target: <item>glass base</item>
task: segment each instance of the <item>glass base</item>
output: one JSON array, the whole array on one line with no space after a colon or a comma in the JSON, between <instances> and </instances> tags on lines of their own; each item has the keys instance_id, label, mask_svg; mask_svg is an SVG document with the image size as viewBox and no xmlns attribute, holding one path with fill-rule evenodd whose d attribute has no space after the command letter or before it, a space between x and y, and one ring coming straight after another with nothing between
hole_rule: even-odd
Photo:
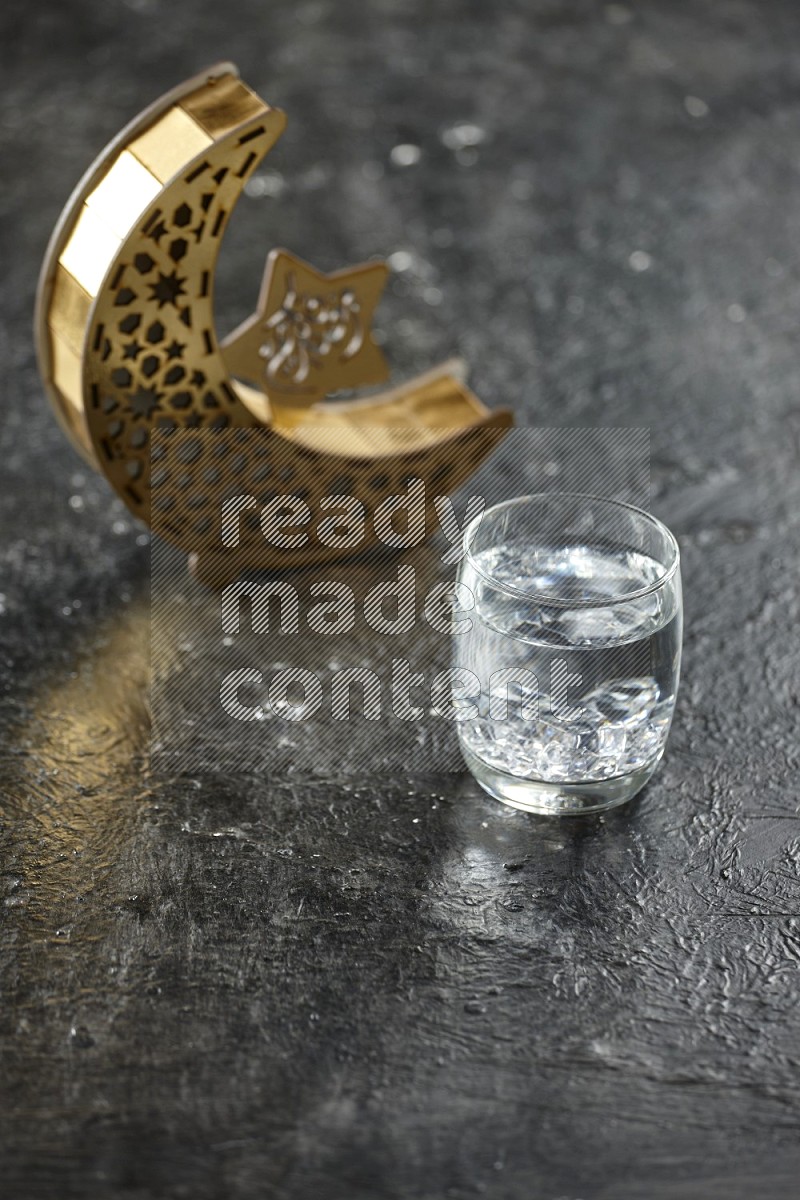
<instances>
[{"instance_id":1,"label":"glass base","mask_svg":"<svg viewBox=\"0 0 800 1200\"><path fill-rule=\"evenodd\" d=\"M656 769L659 759L627 775L597 781L580 783L560 782L548 782L521 778L496 769L474 755L462 744L462 754L472 775L486 792L506 805L528 812L542 815L565 816L602 812L612 809L632 799L646 784Z\"/></svg>"}]
</instances>

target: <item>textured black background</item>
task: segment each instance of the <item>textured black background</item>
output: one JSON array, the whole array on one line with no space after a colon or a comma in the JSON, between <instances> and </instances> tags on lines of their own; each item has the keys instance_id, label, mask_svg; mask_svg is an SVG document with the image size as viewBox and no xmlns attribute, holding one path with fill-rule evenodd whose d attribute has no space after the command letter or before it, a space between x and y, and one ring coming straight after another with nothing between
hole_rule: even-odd
<instances>
[{"instance_id":1,"label":"textured black background","mask_svg":"<svg viewBox=\"0 0 800 1200\"><path fill-rule=\"evenodd\" d=\"M11 1200L38 1197L514 1198L794 1198L800 1157L800 916L797 703L800 230L800 10L794 0L656 0L624 6L573 0L245 2L5 0L0 18L2 77L0 656L2 1161L0 1191ZM551 823L502 810L462 776L436 787L412 776L377 786L271 784L267 777L147 779L148 540L61 438L39 385L29 329L37 268L58 210L90 159L130 116L174 83L221 56L234 59L253 88L289 112L290 128L269 159L264 194L241 199L218 292L225 326L249 312L266 248L282 243L324 268L399 249L415 255L381 307L390 355L402 375L458 349L472 361L475 388L490 403L512 403L529 423L651 427L654 510L678 532L684 557L687 619L684 683L668 754L656 779L634 805L607 818ZM475 153L457 154L440 135L458 121L486 132ZM397 143L421 147L416 166L391 165Z\"/></svg>"}]
</instances>

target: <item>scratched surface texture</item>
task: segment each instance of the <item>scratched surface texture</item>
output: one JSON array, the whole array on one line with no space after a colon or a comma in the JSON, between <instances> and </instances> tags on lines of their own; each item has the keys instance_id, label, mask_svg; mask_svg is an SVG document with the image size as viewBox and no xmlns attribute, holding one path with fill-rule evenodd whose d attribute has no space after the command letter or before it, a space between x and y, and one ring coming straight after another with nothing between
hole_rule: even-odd
<instances>
[{"instance_id":1,"label":"scratched surface texture","mask_svg":"<svg viewBox=\"0 0 800 1200\"><path fill-rule=\"evenodd\" d=\"M631 6L575 0L190 2L5 0L0 17L2 55L0 633L1 1193L10 1200L34 1198L419 1200L719 1200L795 1198L800 1157L800 821L798 817L798 610L800 375L800 8L791 0L659 0ZM650 427L653 510L676 529L684 557L687 623L684 681L668 755L638 802L606 818L553 823L502 810L459 774L433 783L408 772L387 782L279 784L262 775L147 776L148 538L66 445L42 398L29 331L36 272L52 223L84 165L130 116L178 80L224 55L264 97L289 111L289 130L238 207L219 274L220 325L231 328L251 310L264 252L282 244L326 270L376 254L401 252L380 320L400 376L459 350L472 361L475 389L491 404L512 403L529 423Z\"/></svg>"}]
</instances>

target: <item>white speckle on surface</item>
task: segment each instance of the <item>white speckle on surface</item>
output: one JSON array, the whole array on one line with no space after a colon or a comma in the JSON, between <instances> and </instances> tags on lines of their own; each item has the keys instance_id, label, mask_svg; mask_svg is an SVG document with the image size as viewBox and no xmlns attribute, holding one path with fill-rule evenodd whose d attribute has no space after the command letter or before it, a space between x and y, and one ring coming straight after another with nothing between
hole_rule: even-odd
<instances>
[{"instance_id":1,"label":"white speckle on surface","mask_svg":"<svg viewBox=\"0 0 800 1200\"><path fill-rule=\"evenodd\" d=\"M318 190L324 187L329 183L333 176L333 170L329 163L318 162L312 165L298 178L298 184L301 190L306 191L311 191Z\"/></svg>"},{"instance_id":2,"label":"white speckle on surface","mask_svg":"<svg viewBox=\"0 0 800 1200\"><path fill-rule=\"evenodd\" d=\"M227 635L222 638L222 645L227 647L233 645L233 637Z\"/></svg>"},{"instance_id":3,"label":"white speckle on surface","mask_svg":"<svg viewBox=\"0 0 800 1200\"><path fill-rule=\"evenodd\" d=\"M484 142L487 137L486 131L480 126L474 123L462 122L443 130L440 136L442 142L448 149L457 150L467 147L474 147Z\"/></svg>"},{"instance_id":4,"label":"white speckle on surface","mask_svg":"<svg viewBox=\"0 0 800 1200\"><path fill-rule=\"evenodd\" d=\"M726 315L729 321L736 324L742 324L746 319L746 312L742 305L736 303L729 305L726 311Z\"/></svg>"},{"instance_id":5,"label":"white speckle on surface","mask_svg":"<svg viewBox=\"0 0 800 1200\"><path fill-rule=\"evenodd\" d=\"M700 98L693 95L687 95L684 99L684 106L688 114L695 118L702 118L709 115L709 107L707 103Z\"/></svg>"},{"instance_id":6,"label":"white speckle on surface","mask_svg":"<svg viewBox=\"0 0 800 1200\"><path fill-rule=\"evenodd\" d=\"M69 497L69 504L72 509L76 511L80 511L84 509L85 505L84 498L79 495L75 494Z\"/></svg>"},{"instance_id":7,"label":"white speckle on surface","mask_svg":"<svg viewBox=\"0 0 800 1200\"><path fill-rule=\"evenodd\" d=\"M254 198L268 197L277 198L286 190L286 182L282 174L275 170L267 170L253 176L245 185L244 191L247 196Z\"/></svg>"},{"instance_id":8,"label":"white speckle on surface","mask_svg":"<svg viewBox=\"0 0 800 1200\"><path fill-rule=\"evenodd\" d=\"M631 253L628 260L630 267L638 273L646 272L652 265L652 258L650 254L642 250L636 250Z\"/></svg>"},{"instance_id":9,"label":"white speckle on surface","mask_svg":"<svg viewBox=\"0 0 800 1200\"><path fill-rule=\"evenodd\" d=\"M406 168L412 166L419 162L422 153L420 147L411 143L402 143L393 147L390 153L390 160L394 166Z\"/></svg>"},{"instance_id":10,"label":"white speckle on surface","mask_svg":"<svg viewBox=\"0 0 800 1200\"><path fill-rule=\"evenodd\" d=\"M424 302L432 306L437 306L441 304L443 299L443 294L439 288L435 287L426 287L423 291L423 298Z\"/></svg>"},{"instance_id":11,"label":"white speckle on surface","mask_svg":"<svg viewBox=\"0 0 800 1200\"><path fill-rule=\"evenodd\" d=\"M84 486L86 482L86 478L84 474L79 472L76 472L71 476L70 481L72 487L77 488Z\"/></svg>"},{"instance_id":12,"label":"white speckle on surface","mask_svg":"<svg viewBox=\"0 0 800 1200\"><path fill-rule=\"evenodd\" d=\"M394 252L388 257L387 262L390 268L394 271L400 273L406 272L412 268L414 264L414 256L411 252L403 250L399 250Z\"/></svg>"},{"instance_id":13,"label":"white speckle on surface","mask_svg":"<svg viewBox=\"0 0 800 1200\"><path fill-rule=\"evenodd\" d=\"M120 520L115 520L112 524L112 532L118 535L125 534L129 529L127 522Z\"/></svg>"},{"instance_id":14,"label":"white speckle on surface","mask_svg":"<svg viewBox=\"0 0 800 1200\"><path fill-rule=\"evenodd\" d=\"M144 546L148 544L150 539L148 533L142 533L136 536L136 544L140 546Z\"/></svg>"}]
</instances>

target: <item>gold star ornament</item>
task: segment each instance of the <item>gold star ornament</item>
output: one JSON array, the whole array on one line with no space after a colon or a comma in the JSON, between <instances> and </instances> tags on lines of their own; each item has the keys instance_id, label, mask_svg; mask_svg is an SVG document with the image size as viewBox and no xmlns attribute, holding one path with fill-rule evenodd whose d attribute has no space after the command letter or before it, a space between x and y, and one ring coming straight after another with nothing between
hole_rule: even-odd
<instances>
[{"instance_id":1,"label":"gold star ornament","mask_svg":"<svg viewBox=\"0 0 800 1200\"><path fill-rule=\"evenodd\" d=\"M325 275L284 250L273 250L267 258L257 311L223 342L224 357L231 373L259 387L274 404L290 407L309 407L333 392L379 383L389 378L388 364L371 334L373 315L389 274L385 262L364 263Z\"/></svg>"}]
</instances>

